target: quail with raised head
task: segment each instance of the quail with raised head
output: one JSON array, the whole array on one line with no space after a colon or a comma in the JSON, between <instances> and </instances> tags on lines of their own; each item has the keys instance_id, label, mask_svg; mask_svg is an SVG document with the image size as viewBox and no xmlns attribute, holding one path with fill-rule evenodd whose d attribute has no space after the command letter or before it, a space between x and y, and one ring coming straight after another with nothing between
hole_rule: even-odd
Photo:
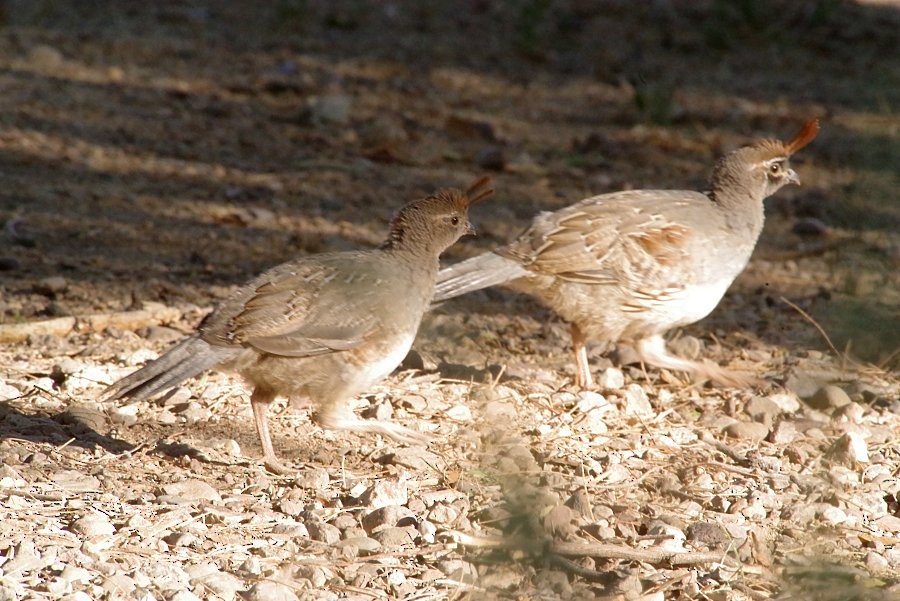
<instances>
[{"instance_id":1,"label":"quail with raised head","mask_svg":"<svg viewBox=\"0 0 900 601\"><path fill-rule=\"evenodd\" d=\"M720 158L712 171L707 192L683 190L629 190L591 197L562 209L537 215L527 230L506 246L455 264L439 272L435 302L491 286L501 286L536 297L570 324L576 367L575 385L586 389L594 385L585 347L588 340L610 345L619 341L632 342L641 360L648 365L687 372L699 380L708 379L724 385L741 386L754 380L716 365L680 358L668 352L662 335L671 329L693 323L707 316L718 304L728 287L747 265L764 225L763 200L787 184L799 184L799 178L789 164L789 158L815 138L820 125L812 118L787 142L767 138L733 151Z\"/></svg>"},{"instance_id":2,"label":"quail with raised head","mask_svg":"<svg viewBox=\"0 0 900 601\"><path fill-rule=\"evenodd\" d=\"M268 405L279 395L310 398L318 407L318 422L324 427L382 434L403 442L424 442L424 435L391 423L357 418L348 401L384 378L400 364L410 348L425 310L431 300L439 267L439 255L464 234L475 233L467 217L470 205L492 193L488 177L481 177L466 190L446 189L402 207L392 219L387 239L376 249L318 254L299 258L272 268L237 290L204 319L196 332L147 365L110 386L102 395L105 400L124 398L143 400L162 393L186 380L212 368L239 373L252 388L251 405L266 467L277 473L285 472L272 445L266 416Z\"/></svg>"}]
</instances>

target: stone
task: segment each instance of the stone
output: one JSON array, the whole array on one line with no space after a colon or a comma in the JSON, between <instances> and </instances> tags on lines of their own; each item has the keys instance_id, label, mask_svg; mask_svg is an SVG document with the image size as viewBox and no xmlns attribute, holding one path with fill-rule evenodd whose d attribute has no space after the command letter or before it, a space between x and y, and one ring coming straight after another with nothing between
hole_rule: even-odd
<instances>
[{"instance_id":1,"label":"stone","mask_svg":"<svg viewBox=\"0 0 900 601\"><path fill-rule=\"evenodd\" d=\"M36 283L34 288L37 293L47 296L53 297L65 292L68 288L68 282L63 276L51 276L40 280Z\"/></svg>"},{"instance_id":2,"label":"stone","mask_svg":"<svg viewBox=\"0 0 900 601\"><path fill-rule=\"evenodd\" d=\"M0 402L11 400L22 396L22 392L17 388L11 385L1 382L0 383Z\"/></svg>"},{"instance_id":3,"label":"stone","mask_svg":"<svg viewBox=\"0 0 900 601\"><path fill-rule=\"evenodd\" d=\"M340 529L328 523L311 521L305 524L311 539L329 544L335 544L340 540L341 536Z\"/></svg>"},{"instance_id":4,"label":"stone","mask_svg":"<svg viewBox=\"0 0 900 601\"><path fill-rule=\"evenodd\" d=\"M362 503L375 509L392 505L406 505L409 499L408 487L406 477L401 477L396 479L389 479L379 480L376 482L364 492L361 498Z\"/></svg>"},{"instance_id":5,"label":"stone","mask_svg":"<svg viewBox=\"0 0 900 601\"><path fill-rule=\"evenodd\" d=\"M625 383L624 373L620 369L612 367L608 367L598 374L596 379L596 383L599 388L603 390L618 390L623 388Z\"/></svg>"},{"instance_id":6,"label":"stone","mask_svg":"<svg viewBox=\"0 0 900 601\"><path fill-rule=\"evenodd\" d=\"M625 388L624 399L624 411L625 415L638 416L651 416L655 413L647 395L643 388L637 384L630 384Z\"/></svg>"},{"instance_id":7,"label":"stone","mask_svg":"<svg viewBox=\"0 0 900 601\"><path fill-rule=\"evenodd\" d=\"M353 106L352 98L348 95L342 94L329 94L316 97L310 99L310 103L311 118L314 123L322 123L345 124L349 121Z\"/></svg>"},{"instance_id":8,"label":"stone","mask_svg":"<svg viewBox=\"0 0 900 601\"><path fill-rule=\"evenodd\" d=\"M757 422L736 422L730 424L724 428L724 432L729 436L733 438L748 440L760 440L765 439L769 432L769 428L764 424Z\"/></svg>"},{"instance_id":9,"label":"stone","mask_svg":"<svg viewBox=\"0 0 900 601\"><path fill-rule=\"evenodd\" d=\"M800 434L796 426L792 421L783 419L776 422L769 435L769 441L775 444L788 444L797 439Z\"/></svg>"},{"instance_id":10,"label":"stone","mask_svg":"<svg viewBox=\"0 0 900 601\"><path fill-rule=\"evenodd\" d=\"M834 443L827 453L828 458L836 462L846 465L853 465L869 462L868 448L865 440L862 435L856 432L846 432Z\"/></svg>"},{"instance_id":11,"label":"stone","mask_svg":"<svg viewBox=\"0 0 900 601\"><path fill-rule=\"evenodd\" d=\"M842 389L833 385L825 385L817 390L807 401L808 405L819 410L828 411L841 407L851 402L849 395Z\"/></svg>"},{"instance_id":12,"label":"stone","mask_svg":"<svg viewBox=\"0 0 900 601\"><path fill-rule=\"evenodd\" d=\"M207 501L217 503L221 502L222 498L218 491L210 485L203 481L195 479L188 479L178 482L164 485L160 488L164 494L183 498L183 499L199 501Z\"/></svg>"},{"instance_id":13,"label":"stone","mask_svg":"<svg viewBox=\"0 0 900 601\"><path fill-rule=\"evenodd\" d=\"M98 512L91 512L75 520L70 527L71 531L88 537L103 536L111 536L117 531L105 514Z\"/></svg>"},{"instance_id":14,"label":"stone","mask_svg":"<svg viewBox=\"0 0 900 601\"><path fill-rule=\"evenodd\" d=\"M763 397L754 397L745 404L744 410L754 421L767 424L771 423L774 419L781 411L779 405L770 399Z\"/></svg>"},{"instance_id":15,"label":"stone","mask_svg":"<svg viewBox=\"0 0 900 601\"><path fill-rule=\"evenodd\" d=\"M247 593L245 597L248 601L299 601L298 597L294 592L292 588L284 584L268 580L264 580L254 584Z\"/></svg>"},{"instance_id":16,"label":"stone","mask_svg":"<svg viewBox=\"0 0 900 601\"><path fill-rule=\"evenodd\" d=\"M361 521L363 528L371 534L387 527L392 527L397 525L401 519L413 516L412 512L408 508L398 505L389 505L369 512L363 516Z\"/></svg>"},{"instance_id":17,"label":"stone","mask_svg":"<svg viewBox=\"0 0 900 601\"><path fill-rule=\"evenodd\" d=\"M410 544L414 542L417 532L409 527L387 527L372 534L372 538L385 547L390 548L395 548Z\"/></svg>"}]
</instances>

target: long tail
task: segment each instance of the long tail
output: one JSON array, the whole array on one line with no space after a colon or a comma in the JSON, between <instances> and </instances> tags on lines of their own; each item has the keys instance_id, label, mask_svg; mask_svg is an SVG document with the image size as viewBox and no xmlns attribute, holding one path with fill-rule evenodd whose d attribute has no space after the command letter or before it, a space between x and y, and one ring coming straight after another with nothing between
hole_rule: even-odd
<instances>
[{"instance_id":1,"label":"long tail","mask_svg":"<svg viewBox=\"0 0 900 601\"><path fill-rule=\"evenodd\" d=\"M437 282L433 302L440 301L480 289L503 284L530 273L518 263L491 252L474 257L451 266L440 271Z\"/></svg>"},{"instance_id":2,"label":"long tail","mask_svg":"<svg viewBox=\"0 0 900 601\"><path fill-rule=\"evenodd\" d=\"M212 346L195 335L183 340L157 359L150 362L140 369L114 383L105 390L101 396L101 400L108 401L123 398L128 398L138 401L147 399L174 387L182 382L218 365L234 357L240 350L236 349Z\"/></svg>"}]
</instances>

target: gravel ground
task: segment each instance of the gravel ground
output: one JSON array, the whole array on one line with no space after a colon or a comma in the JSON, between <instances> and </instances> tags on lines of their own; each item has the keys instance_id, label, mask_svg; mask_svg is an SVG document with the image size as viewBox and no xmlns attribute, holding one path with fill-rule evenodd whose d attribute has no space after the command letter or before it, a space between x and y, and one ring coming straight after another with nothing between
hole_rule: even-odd
<instances>
[{"instance_id":1,"label":"gravel ground","mask_svg":"<svg viewBox=\"0 0 900 601\"><path fill-rule=\"evenodd\" d=\"M613 1L397 2L282 0L260 8L239 2L73 3L51 0L0 5L0 599L132 600L331 599L900 599L900 387L896 333L900 331L900 177L899 12L894 2L661 2L638 6ZM397 445L376 436L324 431L310 420L310 407L279 404L270 411L275 446L297 475L275 476L263 470L246 389L230 375L210 373L152 401L110 407L95 401L102 389L191 331L216 302L253 274L296 255L377 245L393 210L412 198L489 172L498 193L471 212L480 237L459 242L445 257L450 262L508 240L539 210L562 207L585 196L630 187L700 187L717 155L758 136L788 136L810 115L822 116L823 134L795 162L805 186L786 189L768 201L768 223L753 261L711 317L671 336L674 351L756 374L770 384L755 390L717 389L633 364L627 348L591 353L598 391L575 390L567 328L538 303L493 289L444 303L427 315L412 352L398 371L358 401L357 412L431 434L428 448Z\"/></svg>"}]
</instances>

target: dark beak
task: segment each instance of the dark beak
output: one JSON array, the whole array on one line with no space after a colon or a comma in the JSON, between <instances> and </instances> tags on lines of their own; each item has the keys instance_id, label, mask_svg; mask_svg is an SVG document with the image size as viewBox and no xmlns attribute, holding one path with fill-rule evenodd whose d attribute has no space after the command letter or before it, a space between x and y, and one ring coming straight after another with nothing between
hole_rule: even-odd
<instances>
[{"instance_id":1,"label":"dark beak","mask_svg":"<svg viewBox=\"0 0 900 601\"><path fill-rule=\"evenodd\" d=\"M467 222L465 233L467 235L477 236L477 232L471 222Z\"/></svg>"}]
</instances>

